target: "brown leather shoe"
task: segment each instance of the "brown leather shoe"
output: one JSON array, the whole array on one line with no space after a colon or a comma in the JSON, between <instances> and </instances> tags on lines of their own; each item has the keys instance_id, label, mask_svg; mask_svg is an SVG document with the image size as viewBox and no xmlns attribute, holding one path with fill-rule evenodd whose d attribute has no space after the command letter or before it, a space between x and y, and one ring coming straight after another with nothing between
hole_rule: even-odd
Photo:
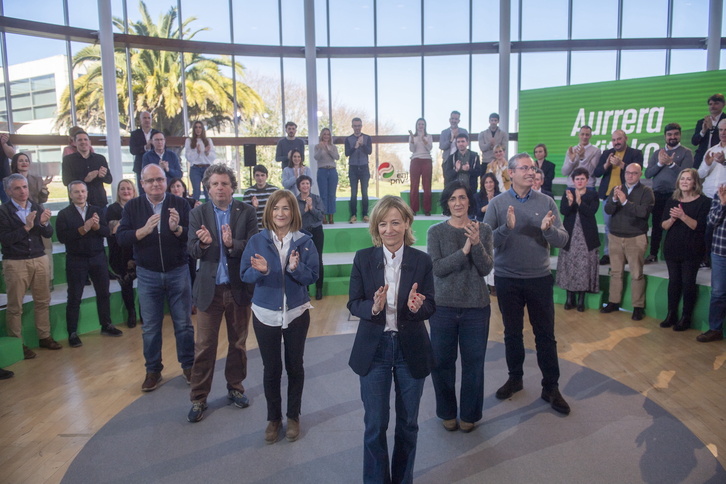
<instances>
[{"instance_id":1,"label":"brown leather shoe","mask_svg":"<svg viewBox=\"0 0 726 484\"><path fill-rule=\"evenodd\" d=\"M289 442L293 442L299 439L300 433L300 426L299 419L297 420L288 417L288 424L286 434L286 438Z\"/></svg>"},{"instance_id":2,"label":"brown leather shoe","mask_svg":"<svg viewBox=\"0 0 726 484\"><path fill-rule=\"evenodd\" d=\"M59 350L63 347L51 337L50 337L39 340L39 347L44 348L52 350Z\"/></svg>"},{"instance_id":3,"label":"brown leather shoe","mask_svg":"<svg viewBox=\"0 0 726 484\"><path fill-rule=\"evenodd\" d=\"M141 389L144 392L149 392L157 389L162 379L161 373L155 372L147 372L145 380L142 384Z\"/></svg>"},{"instance_id":4,"label":"brown leather shoe","mask_svg":"<svg viewBox=\"0 0 726 484\"><path fill-rule=\"evenodd\" d=\"M24 345L23 344L23 349L24 359L27 360L36 358L36 353L31 350L31 349Z\"/></svg>"},{"instance_id":5,"label":"brown leather shoe","mask_svg":"<svg viewBox=\"0 0 726 484\"><path fill-rule=\"evenodd\" d=\"M723 340L723 334L722 330L709 330L697 336L696 340L703 343Z\"/></svg>"},{"instance_id":6,"label":"brown leather shoe","mask_svg":"<svg viewBox=\"0 0 726 484\"><path fill-rule=\"evenodd\" d=\"M281 428L281 420L272 420L274 421L269 421L267 427L265 431L265 444L273 444L278 441L279 436L279 432Z\"/></svg>"}]
</instances>

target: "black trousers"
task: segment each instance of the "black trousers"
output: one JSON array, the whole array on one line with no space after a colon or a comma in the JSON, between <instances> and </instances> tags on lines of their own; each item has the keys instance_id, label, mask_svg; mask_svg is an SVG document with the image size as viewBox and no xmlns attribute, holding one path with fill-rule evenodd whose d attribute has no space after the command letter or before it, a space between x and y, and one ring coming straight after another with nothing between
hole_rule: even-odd
<instances>
[{"instance_id":1,"label":"black trousers","mask_svg":"<svg viewBox=\"0 0 726 484\"><path fill-rule=\"evenodd\" d=\"M77 331L81 301L85 284L90 276L96 295L96 303L99 321L102 326L111 325L108 262L104 251L90 257L66 254L66 275L68 287L66 312L67 330L69 334Z\"/></svg>"},{"instance_id":2,"label":"black trousers","mask_svg":"<svg viewBox=\"0 0 726 484\"><path fill-rule=\"evenodd\" d=\"M318 252L319 264L319 277L316 283L316 288L322 288L324 280L323 254L324 240L324 231L322 225L308 229L312 236L312 240Z\"/></svg>"},{"instance_id":3,"label":"black trousers","mask_svg":"<svg viewBox=\"0 0 726 484\"><path fill-rule=\"evenodd\" d=\"M280 327L268 326L261 322L253 315L253 325L264 367L263 376L263 383L268 412L267 421L281 420L282 416L281 380L282 368L281 342L284 341L285 368L287 373L288 379L287 417L298 420L300 413L304 379L303 355L305 343L310 322L309 310L306 310L303 314L291 322L285 330Z\"/></svg>"},{"instance_id":4,"label":"black trousers","mask_svg":"<svg viewBox=\"0 0 726 484\"><path fill-rule=\"evenodd\" d=\"M557 387L560 374L554 328L553 276L549 275L545 277L530 279L495 277L495 282L499 306L503 321L506 359L510 378L521 379L523 376L523 365L525 354L523 339L524 309L526 305L535 338L537 361L543 376L542 387L549 390Z\"/></svg>"}]
</instances>

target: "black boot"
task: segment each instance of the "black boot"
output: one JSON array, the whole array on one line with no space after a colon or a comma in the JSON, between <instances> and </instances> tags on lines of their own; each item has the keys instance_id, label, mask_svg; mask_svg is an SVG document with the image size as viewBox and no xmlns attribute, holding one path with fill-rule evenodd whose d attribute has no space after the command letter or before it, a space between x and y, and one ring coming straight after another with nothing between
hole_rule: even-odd
<instances>
[{"instance_id":1,"label":"black boot","mask_svg":"<svg viewBox=\"0 0 726 484\"><path fill-rule=\"evenodd\" d=\"M666 318L660 323L660 327L665 328L671 327L675 325L677 320L677 316L675 311L668 311Z\"/></svg>"},{"instance_id":2,"label":"black boot","mask_svg":"<svg viewBox=\"0 0 726 484\"><path fill-rule=\"evenodd\" d=\"M673 325L673 330L676 331L685 331L691 328L691 317L686 315L683 315L678 321L678 322Z\"/></svg>"},{"instance_id":3,"label":"black boot","mask_svg":"<svg viewBox=\"0 0 726 484\"><path fill-rule=\"evenodd\" d=\"M585 310L585 291L579 291L581 292L577 292L577 311L580 312L584 312Z\"/></svg>"},{"instance_id":4,"label":"black boot","mask_svg":"<svg viewBox=\"0 0 726 484\"><path fill-rule=\"evenodd\" d=\"M575 306L575 300L574 302L575 293L571 291L566 291L566 301L564 305L564 309L567 310L573 309Z\"/></svg>"}]
</instances>

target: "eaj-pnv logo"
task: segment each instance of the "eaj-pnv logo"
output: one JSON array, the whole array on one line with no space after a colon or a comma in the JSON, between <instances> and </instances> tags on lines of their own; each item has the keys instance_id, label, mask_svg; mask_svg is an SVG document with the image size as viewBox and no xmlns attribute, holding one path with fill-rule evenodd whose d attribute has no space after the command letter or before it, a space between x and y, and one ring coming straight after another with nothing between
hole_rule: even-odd
<instances>
[{"instance_id":1,"label":"eaj-pnv logo","mask_svg":"<svg viewBox=\"0 0 726 484\"><path fill-rule=\"evenodd\" d=\"M379 177L385 179L389 179L394 176L395 170L391 163L387 162L384 162L379 165L378 169L378 173Z\"/></svg>"}]
</instances>

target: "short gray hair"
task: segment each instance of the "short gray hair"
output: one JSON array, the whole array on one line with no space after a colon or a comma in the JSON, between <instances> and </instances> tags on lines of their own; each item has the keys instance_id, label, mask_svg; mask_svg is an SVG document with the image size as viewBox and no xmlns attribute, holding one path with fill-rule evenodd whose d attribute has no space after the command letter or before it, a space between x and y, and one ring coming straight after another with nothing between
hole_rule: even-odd
<instances>
[{"instance_id":1,"label":"short gray hair","mask_svg":"<svg viewBox=\"0 0 726 484\"><path fill-rule=\"evenodd\" d=\"M3 179L3 187L6 192L9 192L11 184L15 181L17 180L21 180L27 183L27 181L26 177L18 173L15 173L8 176Z\"/></svg>"},{"instance_id":2,"label":"short gray hair","mask_svg":"<svg viewBox=\"0 0 726 484\"><path fill-rule=\"evenodd\" d=\"M229 177L232 189L235 190L237 189L237 181L236 176L233 170L226 165L222 163L217 163L211 165L206 169L202 180L202 184L205 189L209 191L209 180L212 175L226 175Z\"/></svg>"},{"instance_id":3,"label":"short gray hair","mask_svg":"<svg viewBox=\"0 0 726 484\"><path fill-rule=\"evenodd\" d=\"M519 159L528 158L532 160L531 156L526 152L522 152L516 154L509 159L508 164L508 169L513 170L517 169L517 163Z\"/></svg>"},{"instance_id":4,"label":"short gray hair","mask_svg":"<svg viewBox=\"0 0 726 484\"><path fill-rule=\"evenodd\" d=\"M75 180L71 182L70 182L68 186L68 193L70 197L70 195L72 190L75 185L82 185L87 188L87 184L83 181L79 180Z\"/></svg>"}]
</instances>

